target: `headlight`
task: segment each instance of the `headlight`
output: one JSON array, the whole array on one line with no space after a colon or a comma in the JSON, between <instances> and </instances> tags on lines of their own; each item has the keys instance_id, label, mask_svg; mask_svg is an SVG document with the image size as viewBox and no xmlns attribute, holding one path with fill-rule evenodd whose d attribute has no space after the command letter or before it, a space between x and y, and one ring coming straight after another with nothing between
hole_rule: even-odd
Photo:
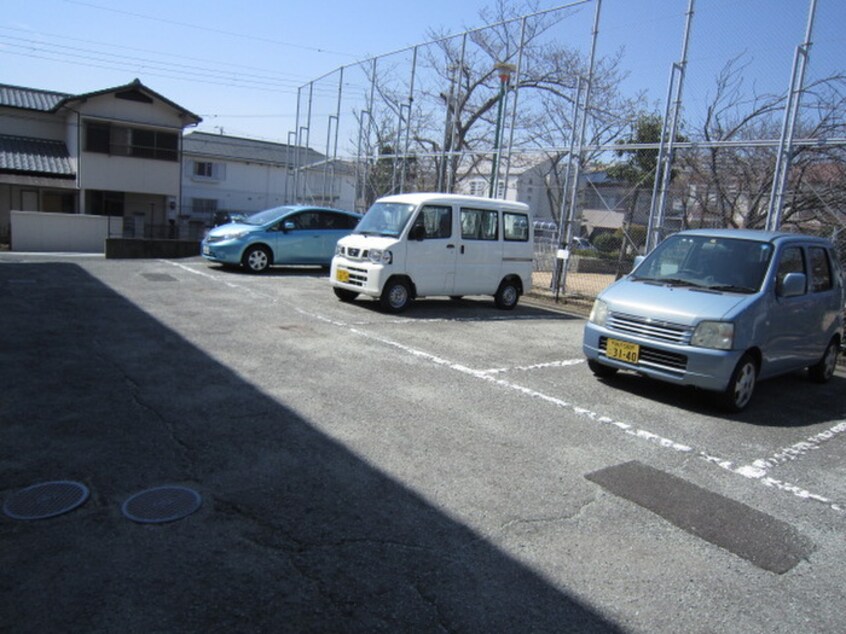
<instances>
[{"instance_id":1,"label":"headlight","mask_svg":"<svg viewBox=\"0 0 846 634\"><path fill-rule=\"evenodd\" d=\"M370 249L368 253L368 257L370 261L375 264L392 264L392 253L390 250L374 249Z\"/></svg>"},{"instance_id":2,"label":"headlight","mask_svg":"<svg viewBox=\"0 0 846 634\"><path fill-rule=\"evenodd\" d=\"M730 322L703 321L696 327L690 345L706 348L725 350L729 350L733 347L734 324Z\"/></svg>"},{"instance_id":3,"label":"headlight","mask_svg":"<svg viewBox=\"0 0 846 634\"><path fill-rule=\"evenodd\" d=\"M343 255L344 248L340 244L336 244L335 252L335 256L336 255L340 256Z\"/></svg>"},{"instance_id":4,"label":"headlight","mask_svg":"<svg viewBox=\"0 0 846 634\"><path fill-rule=\"evenodd\" d=\"M239 239L243 237L249 233L249 231L236 231L238 232L226 233L221 236L221 240L226 240Z\"/></svg>"},{"instance_id":5,"label":"headlight","mask_svg":"<svg viewBox=\"0 0 846 634\"><path fill-rule=\"evenodd\" d=\"M608 306L604 301L597 299L594 303L589 317L589 321L594 324L600 326L604 326L608 315Z\"/></svg>"}]
</instances>

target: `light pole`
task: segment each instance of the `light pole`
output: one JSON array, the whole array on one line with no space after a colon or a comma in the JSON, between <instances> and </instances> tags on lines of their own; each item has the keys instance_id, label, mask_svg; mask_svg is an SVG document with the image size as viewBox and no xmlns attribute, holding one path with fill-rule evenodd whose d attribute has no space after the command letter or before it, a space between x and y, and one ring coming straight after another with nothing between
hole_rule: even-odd
<instances>
[{"instance_id":1,"label":"light pole","mask_svg":"<svg viewBox=\"0 0 846 634\"><path fill-rule=\"evenodd\" d=\"M500 143L504 105L508 87L512 73L516 71L516 65L503 62L499 62L493 67L498 72L500 80L500 92L498 102L498 109L496 122L491 175L489 197L494 198L496 194L499 167Z\"/></svg>"}]
</instances>

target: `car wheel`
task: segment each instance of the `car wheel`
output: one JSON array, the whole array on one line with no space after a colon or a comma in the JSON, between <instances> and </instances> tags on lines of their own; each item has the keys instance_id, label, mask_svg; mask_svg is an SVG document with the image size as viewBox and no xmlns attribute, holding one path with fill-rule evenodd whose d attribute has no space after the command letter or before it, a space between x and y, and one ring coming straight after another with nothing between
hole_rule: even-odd
<instances>
[{"instance_id":1,"label":"car wheel","mask_svg":"<svg viewBox=\"0 0 846 634\"><path fill-rule=\"evenodd\" d=\"M610 378L616 375L619 369L604 365L593 359L588 359L587 362L588 366L594 375L599 378Z\"/></svg>"},{"instance_id":2,"label":"car wheel","mask_svg":"<svg viewBox=\"0 0 846 634\"><path fill-rule=\"evenodd\" d=\"M333 288L334 292L338 299L339 299L343 302L350 302L354 301L357 297L359 293L345 289L337 288Z\"/></svg>"},{"instance_id":3,"label":"car wheel","mask_svg":"<svg viewBox=\"0 0 846 634\"><path fill-rule=\"evenodd\" d=\"M832 339L820 361L808 368L810 377L814 382L821 383L826 383L831 379L835 371L839 354L839 345L836 339Z\"/></svg>"},{"instance_id":4,"label":"car wheel","mask_svg":"<svg viewBox=\"0 0 846 634\"><path fill-rule=\"evenodd\" d=\"M380 304L384 311L395 313L399 313L405 310L411 302L411 293L408 283L402 280L389 280L383 289L380 299Z\"/></svg>"},{"instance_id":5,"label":"car wheel","mask_svg":"<svg viewBox=\"0 0 846 634\"><path fill-rule=\"evenodd\" d=\"M271 255L268 249L262 246L256 246L248 249L245 253L242 260L244 265L247 270L253 273L261 273L267 270L271 263Z\"/></svg>"},{"instance_id":6,"label":"car wheel","mask_svg":"<svg viewBox=\"0 0 846 634\"><path fill-rule=\"evenodd\" d=\"M520 293L517 285L512 280L503 280L498 289L494 297L496 307L503 310L511 310L515 308L518 302Z\"/></svg>"},{"instance_id":7,"label":"car wheel","mask_svg":"<svg viewBox=\"0 0 846 634\"><path fill-rule=\"evenodd\" d=\"M747 406L752 397L756 383L757 375L757 367L755 361L751 355L745 354L738 363L726 389L721 396L722 405L730 412L740 412Z\"/></svg>"}]
</instances>

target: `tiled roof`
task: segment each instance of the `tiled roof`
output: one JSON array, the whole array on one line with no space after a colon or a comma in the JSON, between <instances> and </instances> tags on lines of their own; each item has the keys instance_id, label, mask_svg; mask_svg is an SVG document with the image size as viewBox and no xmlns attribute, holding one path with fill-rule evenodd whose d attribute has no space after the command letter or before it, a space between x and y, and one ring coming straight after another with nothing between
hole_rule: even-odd
<instances>
[{"instance_id":1,"label":"tiled roof","mask_svg":"<svg viewBox=\"0 0 846 634\"><path fill-rule=\"evenodd\" d=\"M61 178L74 178L75 174L65 142L6 135L0 135L0 172L33 176L49 176Z\"/></svg>"},{"instance_id":2,"label":"tiled roof","mask_svg":"<svg viewBox=\"0 0 846 634\"><path fill-rule=\"evenodd\" d=\"M69 94L34 89L8 85L0 85L0 106L42 111L48 112L54 109L57 105L70 96Z\"/></svg>"}]
</instances>

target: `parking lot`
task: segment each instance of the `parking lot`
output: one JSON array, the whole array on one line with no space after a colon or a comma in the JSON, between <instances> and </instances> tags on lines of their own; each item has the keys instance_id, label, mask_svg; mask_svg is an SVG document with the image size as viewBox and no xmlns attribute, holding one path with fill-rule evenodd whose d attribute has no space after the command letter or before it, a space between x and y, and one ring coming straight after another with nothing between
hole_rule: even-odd
<instances>
[{"instance_id":1,"label":"parking lot","mask_svg":"<svg viewBox=\"0 0 846 634\"><path fill-rule=\"evenodd\" d=\"M375 301L338 302L321 268L281 268L257 277L199 260L106 260L99 256L18 254L0 252L0 500L39 481L79 481L91 490L86 503L58 517L27 522L0 515L0 611L3 631L158 632L398 631L842 632L846 510L846 376L843 365L830 383L817 386L800 373L760 384L750 409L734 417L723 414L708 393L682 390L627 374L605 383L594 378L581 357L582 318L536 298L525 298L514 311L497 311L491 298L423 299L399 316L381 313ZM137 491L168 484L190 487L203 497L199 511L161 525L132 522L121 513L121 504Z\"/></svg>"}]
</instances>

